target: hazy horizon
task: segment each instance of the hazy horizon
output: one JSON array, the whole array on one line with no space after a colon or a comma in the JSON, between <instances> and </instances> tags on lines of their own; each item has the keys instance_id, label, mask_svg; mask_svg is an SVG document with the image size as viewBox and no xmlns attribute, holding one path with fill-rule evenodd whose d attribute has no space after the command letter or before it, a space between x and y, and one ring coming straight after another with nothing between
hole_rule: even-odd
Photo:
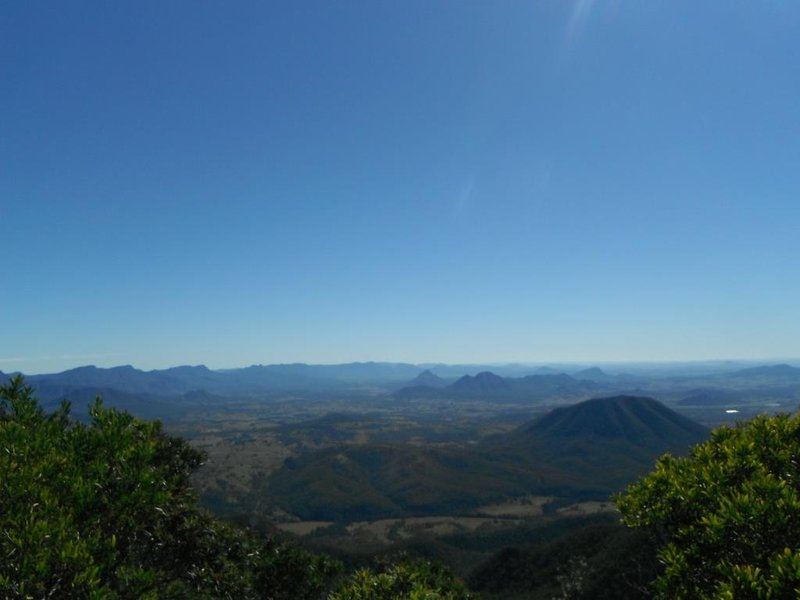
<instances>
[{"instance_id":1,"label":"hazy horizon","mask_svg":"<svg viewBox=\"0 0 800 600\"><path fill-rule=\"evenodd\" d=\"M144 366L135 364L106 362L102 363L63 363L67 366L53 370L31 371L4 368L0 363L0 371L8 374L18 372L28 375L40 375L53 374L85 367L94 367L100 369L108 369L122 367L132 367L143 372L164 370L181 367L205 367L213 371L235 370L255 366L280 366L303 365L314 367L325 366L339 366L355 364L412 365L422 369L439 367L490 368L510 368L529 369L547 368L569 370L578 370L595 367L599 367L613 372L615 369L646 370L673 370L705 368L712 369L726 367L733 369L750 366L770 366L780 364L800 365L800 357L771 357L762 359L742 358L716 358L689 360L627 360L609 361L589 360L567 361L482 361L455 362L433 361L355 360L342 363L319 363L303 361L260 363L256 362L237 365L214 365L203 363L179 363L156 366Z\"/></svg>"},{"instance_id":2,"label":"hazy horizon","mask_svg":"<svg viewBox=\"0 0 800 600\"><path fill-rule=\"evenodd\" d=\"M800 45L800 5L771 1L761 3L596 1L478 2L122 3L6 3L0 6L0 115L0 218L5 274L0 290L0 370L46 374L82 365L133 365L145 369L200 363L219 368L291 362L334 364L368 360L420 363L579 363L707 361L729 356L766 363L800 355L800 276L800 168L800 81L795 74Z\"/></svg>"}]
</instances>

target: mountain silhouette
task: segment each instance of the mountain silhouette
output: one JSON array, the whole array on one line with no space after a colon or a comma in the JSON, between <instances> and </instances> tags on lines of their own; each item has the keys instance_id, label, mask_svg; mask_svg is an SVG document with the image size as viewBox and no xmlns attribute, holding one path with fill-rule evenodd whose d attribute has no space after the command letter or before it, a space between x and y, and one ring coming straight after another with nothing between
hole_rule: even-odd
<instances>
[{"instance_id":1,"label":"mountain silhouette","mask_svg":"<svg viewBox=\"0 0 800 600\"><path fill-rule=\"evenodd\" d=\"M423 386L436 388L446 386L446 380L433 373L431 370L427 369L421 373L410 382L409 386L414 387Z\"/></svg>"},{"instance_id":2,"label":"mountain silhouette","mask_svg":"<svg viewBox=\"0 0 800 600\"><path fill-rule=\"evenodd\" d=\"M585 369L581 370L573 374L574 377L578 379L584 379L594 381L606 381L610 376L598 367L592 367Z\"/></svg>"},{"instance_id":3,"label":"mountain silhouette","mask_svg":"<svg viewBox=\"0 0 800 600\"><path fill-rule=\"evenodd\" d=\"M570 406L556 409L531 423L523 429L523 434L562 440L572 438L615 439L639 446L661 446L663 442L684 446L708 433L704 427L679 414L652 398L624 396L592 399Z\"/></svg>"},{"instance_id":4,"label":"mountain silhouette","mask_svg":"<svg viewBox=\"0 0 800 600\"><path fill-rule=\"evenodd\" d=\"M686 454L690 446L706 440L709 431L701 425L679 414L652 398L622 395L613 397L592 399L573 405L556 409L510 433L504 443L520 452L525 452L550 466L591 481L600 486L616 490L652 468L656 459L666 451L677 455Z\"/></svg>"},{"instance_id":5,"label":"mountain silhouette","mask_svg":"<svg viewBox=\"0 0 800 600\"><path fill-rule=\"evenodd\" d=\"M785 379L800 380L800 368L794 367L787 364L771 365L761 366L743 369L731 373L730 377L742 378L769 377L767 378Z\"/></svg>"},{"instance_id":6,"label":"mountain silhouette","mask_svg":"<svg viewBox=\"0 0 800 600\"><path fill-rule=\"evenodd\" d=\"M477 394L491 394L502 393L511 391L511 385L502 377L488 371L483 371L474 376L468 375L463 376L448 388L458 393Z\"/></svg>"}]
</instances>

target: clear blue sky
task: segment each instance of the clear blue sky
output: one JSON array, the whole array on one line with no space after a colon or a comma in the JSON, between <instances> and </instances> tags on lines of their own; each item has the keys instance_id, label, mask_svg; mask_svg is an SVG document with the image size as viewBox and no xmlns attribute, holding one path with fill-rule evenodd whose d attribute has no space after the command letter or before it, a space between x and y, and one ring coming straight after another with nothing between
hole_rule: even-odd
<instances>
[{"instance_id":1,"label":"clear blue sky","mask_svg":"<svg viewBox=\"0 0 800 600\"><path fill-rule=\"evenodd\" d=\"M0 371L48 372L89 363L157 368L186 363L232 368L254 363L377 360L422 362L676 360L800 356L800 2L607 0L283 2L141 1L132 2L5 2L0 5L0 242L4 272L0 286Z\"/></svg>"}]
</instances>

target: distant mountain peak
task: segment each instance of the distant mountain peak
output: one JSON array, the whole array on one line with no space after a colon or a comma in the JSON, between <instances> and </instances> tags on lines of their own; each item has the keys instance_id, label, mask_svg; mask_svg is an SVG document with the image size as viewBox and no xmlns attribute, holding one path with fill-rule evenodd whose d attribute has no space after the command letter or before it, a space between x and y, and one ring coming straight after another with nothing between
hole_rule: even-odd
<instances>
[{"instance_id":1,"label":"distant mountain peak","mask_svg":"<svg viewBox=\"0 0 800 600\"><path fill-rule=\"evenodd\" d=\"M557 374L563 373L562 371L553 367L549 366L539 366L534 370L532 374L540 375Z\"/></svg>"},{"instance_id":2,"label":"distant mountain peak","mask_svg":"<svg viewBox=\"0 0 800 600\"><path fill-rule=\"evenodd\" d=\"M784 364L767 365L742 369L731 374L733 377L757 377L761 376L774 377L790 377L795 378L800 377L800 368L794 367L788 364Z\"/></svg>"},{"instance_id":3,"label":"distant mountain peak","mask_svg":"<svg viewBox=\"0 0 800 600\"><path fill-rule=\"evenodd\" d=\"M204 363L199 365L182 365L168 368L161 371L161 372L166 373L184 372L191 373L203 373L210 372L210 370ZM154 370L153 372L158 372L158 370Z\"/></svg>"},{"instance_id":4,"label":"distant mountain peak","mask_svg":"<svg viewBox=\"0 0 800 600\"><path fill-rule=\"evenodd\" d=\"M578 379L583 379L597 381L604 380L608 378L608 374L598 367L591 367L586 369L581 370L573 374L574 377Z\"/></svg>"},{"instance_id":5,"label":"distant mountain peak","mask_svg":"<svg viewBox=\"0 0 800 600\"><path fill-rule=\"evenodd\" d=\"M410 386L417 386L441 387L445 384L445 380L434 373L429 369L426 369L411 381Z\"/></svg>"},{"instance_id":6,"label":"distant mountain peak","mask_svg":"<svg viewBox=\"0 0 800 600\"><path fill-rule=\"evenodd\" d=\"M483 371L478 373L474 377L474 379L480 381L505 381L503 378L489 371Z\"/></svg>"},{"instance_id":7,"label":"distant mountain peak","mask_svg":"<svg viewBox=\"0 0 800 600\"><path fill-rule=\"evenodd\" d=\"M63 373L72 373L89 372L99 370L95 365L84 365L63 371Z\"/></svg>"},{"instance_id":8,"label":"distant mountain peak","mask_svg":"<svg viewBox=\"0 0 800 600\"><path fill-rule=\"evenodd\" d=\"M598 438L623 439L630 443L647 446L657 442L668 441L686 445L686 440L703 438L708 433L704 427L675 412L656 400L646 397L621 395L607 398L596 398L573 405L556 409L524 427L523 433L527 435L563 438Z\"/></svg>"},{"instance_id":9,"label":"distant mountain peak","mask_svg":"<svg viewBox=\"0 0 800 600\"><path fill-rule=\"evenodd\" d=\"M462 377L450 386L451 389L460 392L487 393L510 390L511 386L504 378L488 371L483 371L474 376L466 375Z\"/></svg>"}]
</instances>

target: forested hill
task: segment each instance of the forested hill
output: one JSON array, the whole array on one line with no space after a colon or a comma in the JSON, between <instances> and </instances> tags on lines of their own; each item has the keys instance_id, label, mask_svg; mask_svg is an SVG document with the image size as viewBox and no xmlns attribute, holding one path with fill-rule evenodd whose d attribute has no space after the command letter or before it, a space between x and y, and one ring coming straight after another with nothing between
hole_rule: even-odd
<instances>
[{"instance_id":1,"label":"forested hill","mask_svg":"<svg viewBox=\"0 0 800 600\"><path fill-rule=\"evenodd\" d=\"M706 437L708 432L704 427L668 408L650 397L622 396L592 399L572 406L558 408L522 427L512 436L522 441L526 438L546 439L556 442L562 442L570 438L596 441L604 439L612 439L640 447L663 451L672 447L681 449Z\"/></svg>"},{"instance_id":2,"label":"forested hill","mask_svg":"<svg viewBox=\"0 0 800 600\"><path fill-rule=\"evenodd\" d=\"M292 513L309 520L355 520L404 515L409 513L444 514L467 511L499 499L528 494L604 498L648 471L662 452L686 453L690 445L704 440L708 433L705 428L678 415L653 399L620 396L612 398L591 400L557 410L508 434L494 437L481 444L461 447L418 447L396 444L371 444L330 448L288 460L269 480L263 492L274 496L276 502Z\"/></svg>"},{"instance_id":3,"label":"forested hill","mask_svg":"<svg viewBox=\"0 0 800 600\"><path fill-rule=\"evenodd\" d=\"M705 440L709 433L708 429L675 412L651 397L617 396L588 400L568 407L558 408L510 433L505 438L492 440L492 444L526 455L536 456L542 462L579 478L613 490L618 489L652 468L656 458L665 452L676 454L686 454L691 446Z\"/></svg>"}]
</instances>

